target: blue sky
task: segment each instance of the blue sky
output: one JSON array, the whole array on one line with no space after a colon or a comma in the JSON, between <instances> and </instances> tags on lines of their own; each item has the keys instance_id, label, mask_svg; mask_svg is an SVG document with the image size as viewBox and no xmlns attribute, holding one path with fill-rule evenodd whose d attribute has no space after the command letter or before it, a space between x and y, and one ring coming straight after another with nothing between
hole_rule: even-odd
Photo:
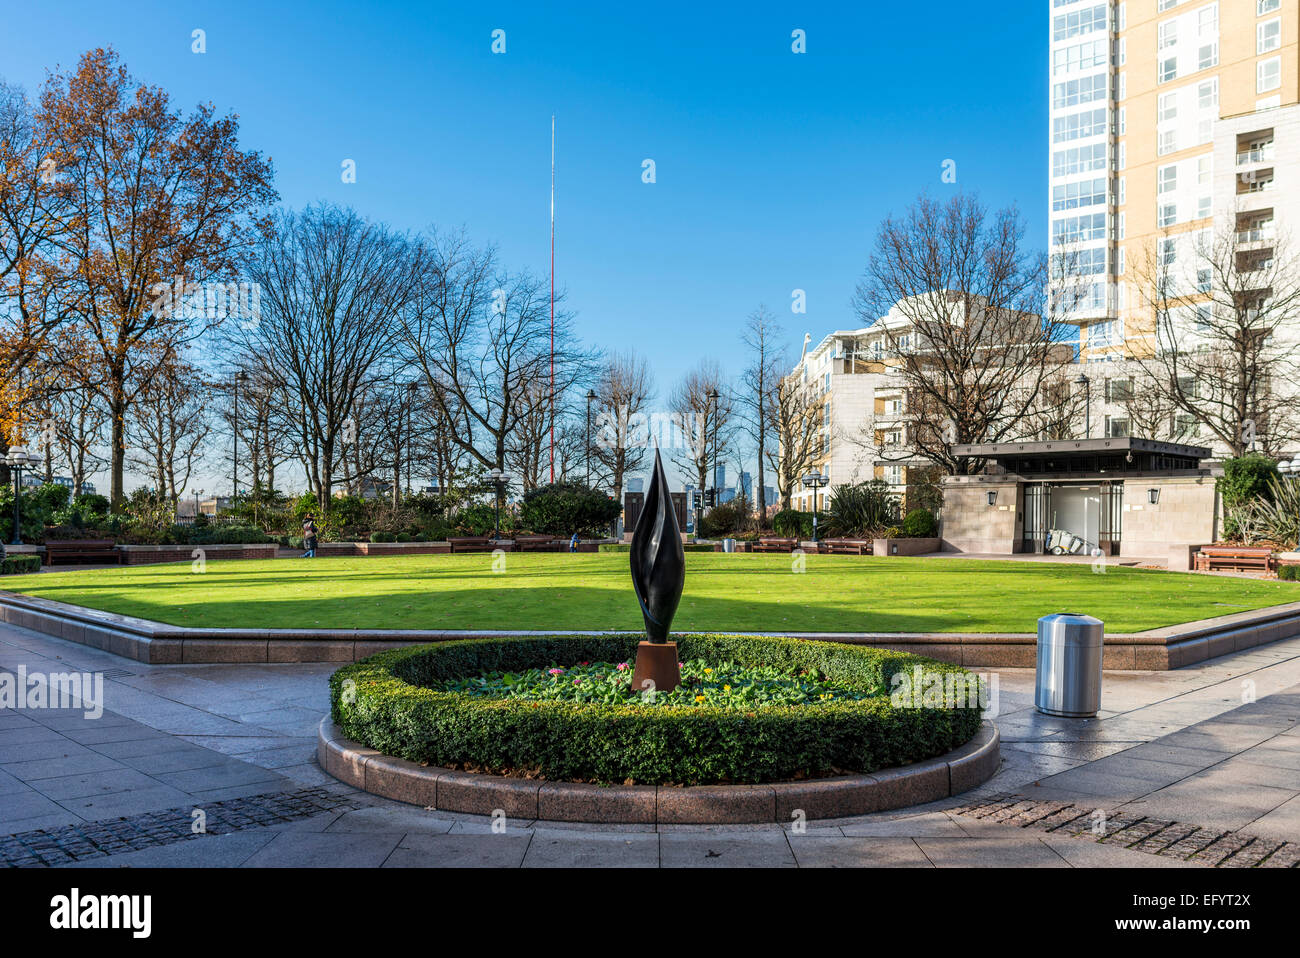
<instances>
[{"instance_id":1,"label":"blue sky","mask_svg":"<svg viewBox=\"0 0 1300 958\"><path fill-rule=\"evenodd\" d=\"M8 3L0 43L0 76L35 90L48 67L71 67L84 49L112 44L138 78L165 87L185 109L204 100L240 115L242 143L272 156L283 201L294 208L319 199L341 203L402 228L466 228L476 241L497 243L507 265L548 269L550 116L558 124L557 285L567 290L583 338L601 347L639 349L651 360L662 398L702 355L736 372L744 365L738 334L745 317L762 302L773 309L795 348L803 336L857 325L849 304L880 218L923 192L975 191L990 205L1018 204L1027 217L1031 243L1045 244L1047 3L1018 0L1013 8L940 0L927 4L823 4L255 3ZM808 313L791 314L791 290L807 290ZM806 30L807 53L791 53L791 30ZM191 53L192 30L206 30L207 53ZM356 160L357 183L341 183L342 160ZM940 181L946 158L956 161L957 186ZM506 53L491 53L493 29L506 31ZM656 163L657 183L642 183L642 160Z\"/></svg>"}]
</instances>

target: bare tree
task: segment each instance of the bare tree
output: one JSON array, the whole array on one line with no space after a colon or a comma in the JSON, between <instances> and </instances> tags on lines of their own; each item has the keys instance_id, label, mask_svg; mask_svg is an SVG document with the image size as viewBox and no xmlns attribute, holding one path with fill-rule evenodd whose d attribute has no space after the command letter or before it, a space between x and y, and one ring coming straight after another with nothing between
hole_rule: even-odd
<instances>
[{"instance_id":1,"label":"bare tree","mask_svg":"<svg viewBox=\"0 0 1300 958\"><path fill-rule=\"evenodd\" d=\"M1136 359L1163 401L1195 422L1200 431L1227 447L1233 457L1257 449L1273 456L1289 449L1300 435L1300 415L1294 397L1300 345L1295 330L1300 318L1300 264L1285 237L1231 223L1215 232L1164 236L1135 259L1134 283L1149 321L1148 329L1131 331L1128 338Z\"/></svg>"},{"instance_id":2,"label":"bare tree","mask_svg":"<svg viewBox=\"0 0 1300 958\"><path fill-rule=\"evenodd\" d=\"M819 458L823 447L821 435L824 413L820 400L808 385L795 376L780 376L775 381L772 400L768 407L770 436L776 441L766 449L767 461L773 472L782 509L791 509L792 495L800 480ZM788 369L792 364L788 361L782 365Z\"/></svg>"},{"instance_id":3,"label":"bare tree","mask_svg":"<svg viewBox=\"0 0 1300 958\"><path fill-rule=\"evenodd\" d=\"M905 391L910 445L926 458L953 474L977 472L983 462L955 454L954 445L1000 441L1017 434L1039 398L1042 384L1073 351L1066 341L1074 332L1064 321L1075 300L1066 284L1069 272L1024 248L1024 222L1015 207L991 213L971 196L959 195L944 203L923 196L900 218L888 217L879 228L875 248L853 301L865 326L880 318L890 356Z\"/></svg>"},{"instance_id":4,"label":"bare tree","mask_svg":"<svg viewBox=\"0 0 1300 958\"><path fill-rule=\"evenodd\" d=\"M672 451L671 458L676 465L694 478L700 491L714 486L709 474L710 464L716 467L724 462L733 437L733 403L729 386L717 361L701 360L695 369L687 373L675 389L668 406L686 441Z\"/></svg>"},{"instance_id":5,"label":"bare tree","mask_svg":"<svg viewBox=\"0 0 1300 958\"><path fill-rule=\"evenodd\" d=\"M53 425L53 444L59 458L67 464L74 497L80 495L88 478L108 463L100 452L105 443L105 428L108 422L107 411L96 393L87 388L69 388L54 393L50 398L50 415Z\"/></svg>"},{"instance_id":6,"label":"bare tree","mask_svg":"<svg viewBox=\"0 0 1300 958\"><path fill-rule=\"evenodd\" d=\"M740 418L756 448L757 456L757 480L755 496L760 521L765 515L766 508L765 489L765 463L771 418L769 408L775 400L775 381L780 375L773 362L782 330L765 306L761 305L749 318L742 334L742 341L749 351L751 362L742 375L742 386L737 395Z\"/></svg>"},{"instance_id":7,"label":"bare tree","mask_svg":"<svg viewBox=\"0 0 1300 958\"><path fill-rule=\"evenodd\" d=\"M368 223L351 210L319 205L297 213L282 213L259 246L249 274L261 289L261 320L243 332L245 351L259 355L283 384L295 442L309 482L323 508L330 501L345 442L356 444L360 436L359 404L385 361L393 355L396 337L394 318L408 307L423 271L429 266L404 238L377 224Z\"/></svg>"},{"instance_id":8,"label":"bare tree","mask_svg":"<svg viewBox=\"0 0 1300 958\"><path fill-rule=\"evenodd\" d=\"M132 466L151 476L159 499L169 501L175 507L188 482L210 429L207 413L209 394L196 368L175 359L155 370L146 384L137 390L128 432L130 447L129 461Z\"/></svg>"},{"instance_id":9,"label":"bare tree","mask_svg":"<svg viewBox=\"0 0 1300 958\"><path fill-rule=\"evenodd\" d=\"M640 469L646 461L649 451L648 430L643 427L647 406L654 396L653 378L645 358L630 350L611 355L604 364L594 391L597 397L593 405L593 432L590 454L594 464L607 476L612 496L620 503L627 477Z\"/></svg>"},{"instance_id":10,"label":"bare tree","mask_svg":"<svg viewBox=\"0 0 1300 958\"><path fill-rule=\"evenodd\" d=\"M538 456L524 457L536 466L526 468L524 480L535 484L550 476L550 432L556 423L567 392L590 373L591 356L580 347L572 328L572 316L562 308L556 309L552 327L547 283L526 272L512 273L498 268L494 249L473 249L463 235L434 235L423 244L428 267L411 305L398 313L406 361L419 370L442 417L454 424L446 435L484 470L506 468L508 447L543 428L546 433L546 465L543 471Z\"/></svg>"},{"instance_id":11,"label":"bare tree","mask_svg":"<svg viewBox=\"0 0 1300 958\"><path fill-rule=\"evenodd\" d=\"M1036 402L1027 410L1019 434L1020 439L1045 441L1075 439L1083 435L1086 416L1086 392L1077 384L1078 366L1071 363L1059 363L1045 375L1040 386Z\"/></svg>"}]
</instances>

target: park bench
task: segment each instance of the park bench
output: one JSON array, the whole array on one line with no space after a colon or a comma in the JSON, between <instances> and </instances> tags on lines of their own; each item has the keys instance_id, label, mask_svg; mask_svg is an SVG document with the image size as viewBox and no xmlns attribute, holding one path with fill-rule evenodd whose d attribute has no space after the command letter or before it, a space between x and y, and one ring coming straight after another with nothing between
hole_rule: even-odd
<instances>
[{"instance_id":1,"label":"park bench","mask_svg":"<svg viewBox=\"0 0 1300 958\"><path fill-rule=\"evenodd\" d=\"M1197 571L1209 572L1214 571L1260 571L1268 574L1274 568L1275 560L1271 549L1266 547L1202 547L1195 557L1195 567Z\"/></svg>"},{"instance_id":2,"label":"park bench","mask_svg":"<svg viewBox=\"0 0 1300 958\"><path fill-rule=\"evenodd\" d=\"M517 536L514 541L518 552L568 552L569 543L568 539L559 539L554 536Z\"/></svg>"},{"instance_id":3,"label":"park bench","mask_svg":"<svg viewBox=\"0 0 1300 958\"><path fill-rule=\"evenodd\" d=\"M795 538L773 537L760 537L753 546L753 552L768 552L789 553L799 546L799 540Z\"/></svg>"},{"instance_id":4,"label":"park bench","mask_svg":"<svg viewBox=\"0 0 1300 958\"><path fill-rule=\"evenodd\" d=\"M498 547L498 543L486 536L481 537L448 537L448 543L452 554L469 553L481 553L492 552Z\"/></svg>"},{"instance_id":5,"label":"park bench","mask_svg":"<svg viewBox=\"0 0 1300 958\"><path fill-rule=\"evenodd\" d=\"M873 542L869 540L839 539L826 539L820 541L818 547L818 553L825 554L873 555Z\"/></svg>"},{"instance_id":6,"label":"park bench","mask_svg":"<svg viewBox=\"0 0 1300 958\"><path fill-rule=\"evenodd\" d=\"M46 555L46 564L51 566L60 561L72 564L121 564L121 555L112 540L60 540L45 543Z\"/></svg>"}]
</instances>

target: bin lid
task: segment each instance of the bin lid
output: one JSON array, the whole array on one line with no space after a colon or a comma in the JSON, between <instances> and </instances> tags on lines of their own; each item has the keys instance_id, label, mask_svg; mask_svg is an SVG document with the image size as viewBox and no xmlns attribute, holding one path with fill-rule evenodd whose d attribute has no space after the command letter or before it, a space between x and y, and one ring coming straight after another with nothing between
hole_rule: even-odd
<instances>
[{"instance_id":1,"label":"bin lid","mask_svg":"<svg viewBox=\"0 0 1300 958\"><path fill-rule=\"evenodd\" d=\"M1104 624L1101 620L1085 614L1065 612L1051 614L1038 619L1038 635L1041 642L1047 636L1053 636L1056 641L1071 645L1084 644L1089 646L1099 644L1104 638Z\"/></svg>"}]
</instances>

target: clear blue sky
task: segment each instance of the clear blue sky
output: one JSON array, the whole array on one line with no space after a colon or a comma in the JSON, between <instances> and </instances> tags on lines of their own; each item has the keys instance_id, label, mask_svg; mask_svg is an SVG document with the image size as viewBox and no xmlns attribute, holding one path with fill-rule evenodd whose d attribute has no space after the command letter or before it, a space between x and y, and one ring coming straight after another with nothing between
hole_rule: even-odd
<instances>
[{"instance_id":1,"label":"clear blue sky","mask_svg":"<svg viewBox=\"0 0 1300 958\"><path fill-rule=\"evenodd\" d=\"M241 116L243 144L273 157L282 200L294 208L319 199L342 203L403 228L466 226L474 240L498 243L506 264L548 269L549 127L553 111L558 125L557 284L566 289L584 339L606 348L636 347L650 358L663 397L702 354L740 370L739 328L748 312L765 302L785 325L791 343L857 324L848 304L881 217L908 204L921 191L975 190L991 206L1017 203L1027 216L1031 243L1045 244L1047 3L1017 0L1013 8L940 0L927 4L614 4L349 2L49 3L4 5L0 76L36 90L48 67L71 67L86 48L112 44L138 79L165 87L185 109L205 100ZM344 158L357 161L357 183L345 186L338 175ZM807 314L789 312L794 288L807 290ZM957 187L940 182L943 160L957 161ZM791 30L806 30L807 54L791 53ZM207 53L191 53L191 31L206 30ZM491 53L492 30L506 30L506 54ZM657 183L640 180L645 158L656 161Z\"/></svg>"}]
</instances>

